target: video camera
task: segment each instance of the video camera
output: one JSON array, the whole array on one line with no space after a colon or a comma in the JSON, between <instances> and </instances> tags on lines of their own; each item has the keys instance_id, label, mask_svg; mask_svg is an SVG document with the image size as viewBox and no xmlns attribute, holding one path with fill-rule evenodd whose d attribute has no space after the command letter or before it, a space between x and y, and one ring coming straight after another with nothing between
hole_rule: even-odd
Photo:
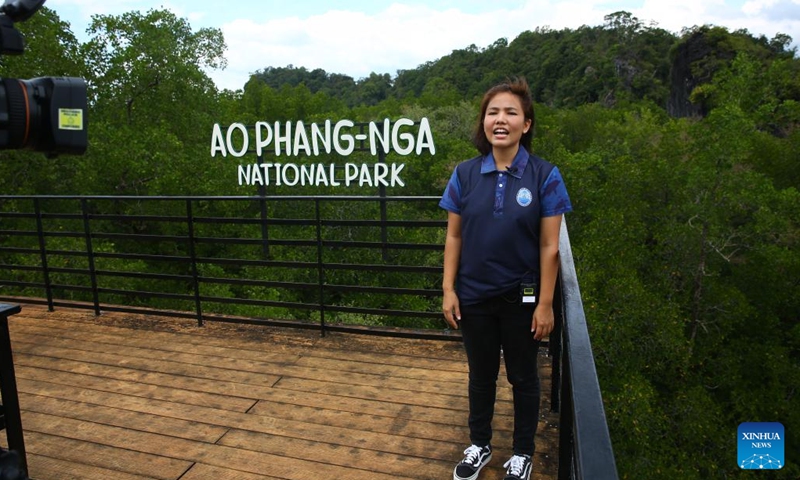
<instances>
[{"instance_id":1,"label":"video camera","mask_svg":"<svg viewBox=\"0 0 800 480\"><path fill-rule=\"evenodd\" d=\"M5 78L0 79L0 149L27 149L52 155L65 154L83 154L87 147L87 89L85 80L75 77L41 77L28 80ZM24 51L24 41L20 32L14 27L14 23L27 20L44 4L45 0L7 0L0 8L0 55L21 55Z\"/></svg>"}]
</instances>

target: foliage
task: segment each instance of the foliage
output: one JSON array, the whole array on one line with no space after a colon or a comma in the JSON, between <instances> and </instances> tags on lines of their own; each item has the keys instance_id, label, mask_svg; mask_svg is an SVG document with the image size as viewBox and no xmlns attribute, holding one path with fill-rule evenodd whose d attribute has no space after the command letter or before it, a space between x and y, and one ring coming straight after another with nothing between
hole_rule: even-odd
<instances>
[{"instance_id":1,"label":"foliage","mask_svg":"<svg viewBox=\"0 0 800 480\"><path fill-rule=\"evenodd\" d=\"M165 9L93 18L87 43L81 45L54 12L46 9L21 26L30 46L25 57L0 58L2 76L72 75L86 77L90 87L90 148L85 156L50 159L17 150L0 153L0 183L4 194L135 195L122 201L92 200L87 214L133 214L132 220L98 220L103 231L147 235L149 239L186 237L182 226L164 219L186 215L185 202L147 202L148 195L254 195L257 188L233 186L236 160L209 157L209 138L213 123L347 120L430 119L437 155L405 156L407 187L387 192L391 195L440 195L455 164L476 154L469 140L481 95L488 86L509 76L526 75L537 101L535 151L562 170L575 208L567 220L617 461L622 478L725 478L736 474L733 437L739 422L782 421L788 434L787 445L800 444L800 409L796 408L800 379L800 255L800 202L798 164L800 152L800 64L786 34L769 39L709 25L692 27L676 36L623 11L609 14L602 26L557 30L539 28L482 48L472 45L394 76L374 73L363 79L291 66L263 68L237 92L217 91L205 71L224 66L225 41L218 29L195 29ZM317 262L314 203L286 200L270 205L269 251L262 248L259 201L196 201L192 206L195 218L235 217L244 221L236 225L199 221L195 224L203 294L215 298L211 312L318 322L318 313L290 306L319 301L318 270L285 265ZM438 310L437 299L412 294L402 299L345 288L360 285L437 290L439 276L384 271L356 272L343 268L322 272L331 309L327 321L386 326L408 325L401 319L359 313L353 308ZM376 206L352 201L320 206L328 222L319 231L332 246L323 251L324 260L344 264L441 265L441 250L341 249L337 242L382 243L380 229L350 225L348 220L377 218ZM48 208L73 215L48 242L51 266L60 269L54 281L87 286L86 260L68 252L81 250L82 212L70 199L47 199ZM8 215L0 232L0 263L33 266L41 262L33 236L8 236L7 231L34 232L34 217ZM185 243L96 238L96 250L106 253L188 256ZM193 295L188 282L111 276L100 279L106 289ZM185 264L169 266L144 258L132 261L104 257L98 267L107 272L157 273L185 278L193 273ZM443 229L392 227L388 241L442 245ZM444 215L434 207L395 202L388 208L391 218L441 221ZM0 210L7 213L33 211L31 200L0 198ZM37 281L34 272L22 269L0 279L22 285ZM788 466L771 478L798 478L800 461L789 453ZM375 194L371 191L320 187L303 194ZM264 300L270 305L232 306L224 301L232 298ZM294 195L297 188L270 186L270 194ZM166 297L158 305L167 308L192 308ZM368 153L356 153L349 162L375 162ZM87 300L85 291L60 292L70 299ZM264 267L245 262L264 258L280 266ZM144 302L143 298L116 295L115 301ZM42 295L24 285L14 294ZM244 280L232 286L224 279Z\"/></svg>"}]
</instances>

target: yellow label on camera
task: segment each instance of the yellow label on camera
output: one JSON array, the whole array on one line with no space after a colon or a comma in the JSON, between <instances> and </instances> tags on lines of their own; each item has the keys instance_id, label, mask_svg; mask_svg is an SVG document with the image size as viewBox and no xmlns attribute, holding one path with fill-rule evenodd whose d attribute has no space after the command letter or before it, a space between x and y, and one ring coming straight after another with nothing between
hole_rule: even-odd
<instances>
[{"instance_id":1,"label":"yellow label on camera","mask_svg":"<svg viewBox=\"0 0 800 480\"><path fill-rule=\"evenodd\" d=\"M83 109L59 109L58 124L58 128L61 130L83 130Z\"/></svg>"}]
</instances>

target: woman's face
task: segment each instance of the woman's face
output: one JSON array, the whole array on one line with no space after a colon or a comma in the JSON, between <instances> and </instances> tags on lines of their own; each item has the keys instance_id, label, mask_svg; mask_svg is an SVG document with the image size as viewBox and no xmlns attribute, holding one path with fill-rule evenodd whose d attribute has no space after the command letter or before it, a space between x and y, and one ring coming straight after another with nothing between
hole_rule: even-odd
<instances>
[{"instance_id":1,"label":"woman's face","mask_svg":"<svg viewBox=\"0 0 800 480\"><path fill-rule=\"evenodd\" d=\"M488 104L483 121L483 126L486 137L494 149L511 148L517 148L523 134L527 132L531 125L531 120L525 118L519 97L511 92L501 92L494 96Z\"/></svg>"}]
</instances>

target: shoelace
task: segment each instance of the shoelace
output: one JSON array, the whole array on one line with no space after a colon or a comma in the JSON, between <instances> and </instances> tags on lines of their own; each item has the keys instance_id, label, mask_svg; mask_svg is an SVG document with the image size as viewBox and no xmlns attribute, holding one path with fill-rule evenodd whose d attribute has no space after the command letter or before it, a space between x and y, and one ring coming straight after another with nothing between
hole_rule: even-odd
<instances>
[{"instance_id":1,"label":"shoelace","mask_svg":"<svg viewBox=\"0 0 800 480\"><path fill-rule=\"evenodd\" d=\"M511 459L506 462L503 467L508 469L508 473L512 475L518 476L522 475L525 462L525 457L514 455Z\"/></svg>"},{"instance_id":2,"label":"shoelace","mask_svg":"<svg viewBox=\"0 0 800 480\"><path fill-rule=\"evenodd\" d=\"M476 445L472 445L463 452L466 456L464 460L465 463L473 464L474 465L479 457L482 450L482 448Z\"/></svg>"}]
</instances>

